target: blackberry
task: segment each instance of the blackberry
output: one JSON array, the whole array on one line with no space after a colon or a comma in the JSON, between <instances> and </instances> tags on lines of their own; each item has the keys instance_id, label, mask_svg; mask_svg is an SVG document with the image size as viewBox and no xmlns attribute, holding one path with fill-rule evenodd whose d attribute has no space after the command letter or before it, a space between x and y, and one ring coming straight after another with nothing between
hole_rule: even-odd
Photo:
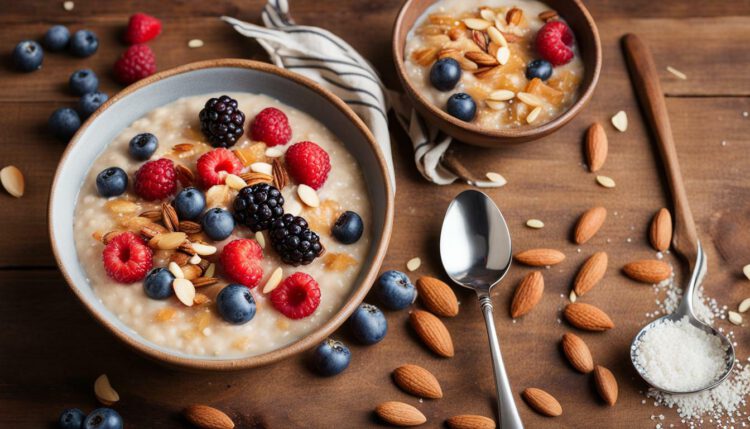
<instances>
[{"instance_id":1,"label":"blackberry","mask_svg":"<svg viewBox=\"0 0 750 429\"><path fill-rule=\"evenodd\" d=\"M266 183L261 183L243 188L238 194L234 201L234 207L235 217L238 222L247 226L254 232L269 229L272 223L284 214L283 209L284 199L280 191L275 187Z\"/></svg>"},{"instance_id":2,"label":"blackberry","mask_svg":"<svg viewBox=\"0 0 750 429\"><path fill-rule=\"evenodd\" d=\"M220 98L210 98L198 115L201 123L201 130L208 139L210 144L214 147L230 147L237 143L238 139L243 135L244 131L243 127L245 119L244 113L239 110L237 101L223 94Z\"/></svg>"},{"instance_id":3,"label":"blackberry","mask_svg":"<svg viewBox=\"0 0 750 429\"><path fill-rule=\"evenodd\" d=\"M285 263L295 266L310 264L314 259L322 254L324 250L318 235L310 229L307 222L304 218L292 215L287 213L272 223L270 230L270 237L273 247Z\"/></svg>"}]
</instances>

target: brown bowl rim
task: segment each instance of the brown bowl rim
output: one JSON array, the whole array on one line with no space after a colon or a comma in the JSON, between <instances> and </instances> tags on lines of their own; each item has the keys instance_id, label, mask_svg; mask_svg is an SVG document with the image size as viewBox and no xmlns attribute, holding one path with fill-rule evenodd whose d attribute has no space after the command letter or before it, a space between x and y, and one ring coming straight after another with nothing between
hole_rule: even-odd
<instances>
[{"instance_id":1,"label":"brown bowl rim","mask_svg":"<svg viewBox=\"0 0 750 429\"><path fill-rule=\"evenodd\" d=\"M322 341L340 326L363 300L371 287L382 264L391 238L394 210L394 190L384 156L371 132L359 117L341 99L315 82L303 76L264 62L243 59L227 58L194 62L163 71L141 80L125 88L111 98L85 122L71 139L58 164L51 187L48 207L49 231L53 253L57 264L67 283L90 314L120 340L142 355L173 367L196 370L212 370L223 371L245 369L262 366L287 358L311 348ZM174 355L154 348L126 334L112 324L104 314L95 309L75 286L60 258L52 222L53 209L52 204L54 193L58 183L60 168L86 128L105 110L122 98L139 89L169 77L197 70L213 68L245 68L281 76L313 91L323 97L353 122L369 143L377 158L385 189L386 196L384 221L380 243L375 252L373 260L361 282L357 285L346 302L335 314L316 330L296 341L279 349L255 356L214 360L197 357L188 358Z\"/></svg>"}]
</instances>

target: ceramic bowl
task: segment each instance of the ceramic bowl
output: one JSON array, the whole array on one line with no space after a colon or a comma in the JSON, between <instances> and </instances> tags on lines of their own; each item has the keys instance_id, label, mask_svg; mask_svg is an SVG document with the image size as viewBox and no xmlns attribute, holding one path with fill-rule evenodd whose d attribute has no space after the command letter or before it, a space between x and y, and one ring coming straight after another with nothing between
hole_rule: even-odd
<instances>
[{"instance_id":1,"label":"ceramic bowl","mask_svg":"<svg viewBox=\"0 0 750 429\"><path fill-rule=\"evenodd\" d=\"M536 127L530 127L496 130L483 129L476 125L456 119L421 95L411 84L404 65L404 49L407 36L414 24L427 8L434 4L437 0L407 0L403 5L397 17L393 31L392 50L397 73L408 97L417 111L427 121L449 135L467 143L488 147L498 147L535 140L553 132L568 122L579 113L592 96L600 74L602 59L601 44L597 28L590 14L580 0L542 0L564 18L574 32L580 51L586 74L581 82L579 99L566 111L551 121Z\"/></svg>"},{"instance_id":2,"label":"ceramic bowl","mask_svg":"<svg viewBox=\"0 0 750 429\"><path fill-rule=\"evenodd\" d=\"M201 370L224 370L250 368L280 360L317 345L343 323L364 298L375 279L385 254L390 237L393 215L393 188L382 153L367 127L344 102L309 79L265 63L245 60L226 59L193 63L159 73L130 86L112 98L86 121L70 142L57 169L51 191L49 206L49 229L53 251L60 269L72 290L95 319L118 338L140 353L171 366ZM249 357L215 357L191 355L155 344L145 339L121 322L94 294L76 251L73 232L75 201L90 166L113 138L134 121L154 109L184 97L218 92L241 92L262 93L309 114L335 133L357 160L364 175L372 205L373 240L361 272L346 303L322 326L296 342L266 354Z\"/></svg>"}]
</instances>

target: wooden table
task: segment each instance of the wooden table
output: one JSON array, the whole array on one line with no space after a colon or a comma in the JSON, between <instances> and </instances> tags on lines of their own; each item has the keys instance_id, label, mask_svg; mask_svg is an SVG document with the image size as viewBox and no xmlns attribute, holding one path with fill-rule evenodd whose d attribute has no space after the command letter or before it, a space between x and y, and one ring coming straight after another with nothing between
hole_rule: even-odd
<instances>
[{"instance_id":1,"label":"wooden table","mask_svg":"<svg viewBox=\"0 0 750 429\"><path fill-rule=\"evenodd\" d=\"M640 403L645 385L630 366L627 350L632 337L656 306L652 288L631 282L617 272L629 260L653 257L646 231L650 216L667 202L665 183L627 78L618 38L628 31L641 35L653 50L661 76L691 202L709 260L708 293L731 308L750 294L750 282L742 276L741 267L750 261L750 178L747 171L750 158L750 96L750 0L712 2L591 0L588 4L602 35L604 62L601 81L591 103L571 124L545 140L504 151L457 147L459 159L476 172L497 171L510 181L507 186L489 192L508 218L516 250L546 245L566 252L566 262L545 272L545 298L531 314L513 324L506 312L514 286L528 270L516 265L496 293L496 319L508 371L516 393L529 386L543 387L561 400L565 414L556 420L541 417L517 400L526 427L652 428L651 414L666 414L668 423L679 423L673 412ZM23 38L38 38L54 22L96 31L102 43L98 53L85 61L61 54L47 54L41 71L26 75L11 71L5 56L0 69L0 164L17 164L27 176L27 194L18 200L0 192L1 243L0 254L0 426L18 428L52 427L59 412L66 407L94 408L93 379L106 372L123 398L117 407L131 428L181 427L180 409L189 403L206 403L225 409L242 428L365 427L381 425L371 413L377 402L400 399L423 410L433 428L455 413L494 415L494 389L484 327L476 300L468 291L456 290L462 304L459 316L445 322L453 334L457 352L453 359L438 359L420 345L406 325L407 311L387 313L391 331L383 342L373 347L352 346L353 360L347 372L335 378L319 378L306 369L304 356L264 368L239 373L199 374L171 371L135 355L95 323L70 292L54 264L47 234L46 206L51 179L64 145L48 136L45 121L53 109L76 102L65 90L69 73L78 68L91 67L103 78L102 88L111 94L119 89L110 76L111 65L124 48L117 40L131 12L146 11L164 20L164 33L152 43L161 70L195 60L225 57L265 58L259 47L215 19L224 14L257 22L263 1L77 1L73 11L64 11L62 1L32 2L1 0L0 43L7 52ZM434 187L423 180L412 167L410 146L402 132L394 129L394 150L398 181L397 210L393 239L384 269L404 269L405 261L417 255L425 262L415 275L441 275L436 244L442 215L450 199L466 186ZM593 391L590 378L574 372L564 361L557 345L561 334L573 328L558 321L575 272L584 259L598 249L610 254L610 269L603 283L584 299L608 311L618 327L604 334L579 333L589 343L596 361L612 369L620 382L620 399L614 408L604 406ZM378 67L388 85L397 86L390 50L391 28L401 0L294 1L291 9L298 22L325 27L347 39ZM583 167L582 134L592 121L603 121L610 137L610 156L603 172L618 181L616 189L601 189ZM441 381L446 398L422 403L398 390L390 381L390 370L409 361L428 367ZM568 239L577 216L592 205L605 205L611 213L602 231L589 243L577 247ZM626 133L617 133L607 122L618 109L627 111L631 125ZM736 328L739 357L750 355L750 329ZM545 220L544 230L530 230L523 225L529 217ZM684 72L689 78L683 81L665 71L668 64ZM201 49L189 49L186 42L196 37L206 41ZM346 331L336 335L348 341Z\"/></svg>"}]
</instances>

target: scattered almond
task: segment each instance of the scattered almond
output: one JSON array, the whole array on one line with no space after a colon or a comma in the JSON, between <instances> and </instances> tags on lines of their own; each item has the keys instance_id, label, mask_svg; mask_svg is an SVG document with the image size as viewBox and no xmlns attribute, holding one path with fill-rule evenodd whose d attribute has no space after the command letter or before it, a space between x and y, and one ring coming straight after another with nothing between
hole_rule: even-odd
<instances>
[{"instance_id":1,"label":"scattered almond","mask_svg":"<svg viewBox=\"0 0 750 429\"><path fill-rule=\"evenodd\" d=\"M738 311L741 313L744 313L750 310L750 298L746 298L740 303L738 307Z\"/></svg>"},{"instance_id":2,"label":"scattered almond","mask_svg":"<svg viewBox=\"0 0 750 429\"><path fill-rule=\"evenodd\" d=\"M626 264L623 268L623 272L629 277L634 280L645 283L652 284L658 283L669 278L672 272L671 266L662 260L653 260L640 260Z\"/></svg>"},{"instance_id":3,"label":"scattered almond","mask_svg":"<svg viewBox=\"0 0 750 429\"><path fill-rule=\"evenodd\" d=\"M545 104L545 100L538 96L537 95L525 92L519 92L515 95L520 101L530 106L535 107L540 107Z\"/></svg>"},{"instance_id":4,"label":"scattered almond","mask_svg":"<svg viewBox=\"0 0 750 429\"><path fill-rule=\"evenodd\" d=\"M209 256L214 254L219 250L214 246L201 243L190 243L196 254L203 256Z\"/></svg>"},{"instance_id":5,"label":"scattered almond","mask_svg":"<svg viewBox=\"0 0 750 429\"><path fill-rule=\"evenodd\" d=\"M407 261L406 266L408 270L408 271L412 272L417 270L421 265L421 260L418 256Z\"/></svg>"},{"instance_id":6,"label":"scattered almond","mask_svg":"<svg viewBox=\"0 0 750 429\"><path fill-rule=\"evenodd\" d=\"M558 264L565 259L565 255L561 252L557 250L545 248L540 248L536 249L532 249L521 252L514 255L515 260L523 264L531 266L549 266Z\"/></svg>"},{"instance_id":7,"label":"scattered almond","mask_svg":"<svg viewBox=\"0 0 750 429\"><path fill-rule=\"evenodd\" d=\"M445 422L449 429L495 429L496 427L495 421L487 417L476 415L459 415L448 418Z\"/></svg>"},{"instance_id":8,"label":"scattered almond","mask_svg":"<svg viewBox=\"0 0 750 429\"><path fill-rule=\"evenodd\" d=\"M412 406L402 402L392 401L388 401L378 405L375 410L376 414L385 422L396 426L419 426L427 421L426 417L419 410Z\"/></svg>"},{"instance_id":9,"label":"scattered almond","mask_svg":"<svg viewBox=\"0 0 750 429\"><path fill-rule=\"evenodd\" d=\"M567 305L563 312L566 319L570 324L580 329L590 331L604 331L614 328L614 324L608 315L599 308L589 304L581 303L572 303Z\"/></svg>"},{"instance_id":10,"label":"scattered almond","mask_svg":"<svg viewBox=\"0 0 750 429\"><path fill-rule=\"evenodd\" d=\"M577 298L577 295L574 290L571 290L569 295L569 299L571 303L576 302Z\"/></svg>"},{"instance_id":11,"label":"scattered almond","mask_svg":"<svg viewBox=\"0 0 750 429\"><path fill-rule=\"evenodd\" d=\"M732 323L736 325L741 325L743 321L743 319L742 315L736 312L732 311L728 311L727 316L728 320Z\"/></svg>"},{"instance_id":12,"label":"scattered almond","mask_svg":"<svg viewBox=\"0 0 750 429\"><path fill-rule=\"evenodd\" d=\"M603 126L600 123L596 122L589 127L586 136L586 152L588 165L591 172L595 172L602 168L606 160L608 152L608 141L606 133Z\"/></svg>"},{"instance_id":13,"label":"scattered almond","mask_svg":"<svg viewBox=\"0 0 750 429\"><path fill-rule=\"evenodd\" d=\"M263 288L263 294L267 294L273 291L280 283L282 279L283 275L283 271L282 267L277 267L272 273Z\"/></svg>"},{"instance_id":14,"label":"scattered almond","mask_svg":"<svg viewBox=\"0 0 750 429\"><path fill-rule=\"evenodd\" d=\"M503 176L498 173L492 172L486 172L486 177L491 181L501 186L506 185L507 181Z\"/></svg>"},{"instance_id":15,"label":"scattered almond","mask_svg":"<svg viewBox=\"0 0 750 429\"><path fill-rule=\"evenodd\" d=\"M651 243L655 250L662 252L667 250L670 246L672 235L672 221L670 212L665 208L661 208L654 216L651 223L649 237Z\"/></svg>"},{"instance_id":16,"label":"scattered almond","mask_svg":"<svg viewBox=\"0 0 750 429\"><path fill-rule=\"evenodd\" d=\"M592 356L590 350L584 341L579 337L571 333L567 333L562 336L562 340L561 342L563 351L571 366L581 373L588 373L594 370L594 365Z\"/></svg>"},{"instance_id":17,"label":"scattered almond","mask_svg":"<svg viewBox=\"0 0 750 429\"><path fill-rule=\"evenodd\" d=\"M463 20L463 22L467 28L474 30L478 30L482 31L485 30L492 25L492 23L483 19L473 18L468 18Z\"/></svg>"},{"instance_id":18,"label":"scattered almond","mask_svg":"<svg viewBox=\"0 0 750 429\"><path fill-rule=\"evenodd\" d=\"M515 319L528 313L538 304L542 297L544 289L544 280L540 271L534 271L527 274L522 280L517 287L512 301L510 311L511 317Z\"/></svg>"},{"instance_id":19,"label":"scattered almond","mask_svg":"<svg viewBox=\"0 0 750 429\"><path fill-rule=\"evenodd\" d=\"M612 372L606 368L600 365L596 365L594 372L595 385L599 394L606 403L610 406L614 406L618 397L618 384Z\"/></svg>"},{"instance_id":20,"label":"scattered almond","mask_svg":"<svg viewBox=\"0 0 750 429\"><path fill-rule=\"evenodd\" d=\"M511 53L509 48L506 46L501 46L497 51L495 57L497 61L500 65L505 65L509 61Z\"/></svg>"},{"instance_id":21,"label":"scattered almond","mask_svg":"<svg viewBox=\"0 0 750 429\"><path fill-rule=\"evenodd\" d=\"M192 39L188 41L188 47L191 48L199 48L204 46L204 42L200 39Z\"/></svg>"},{"instance_id":22,"label":"scattered almond","mask_svg":"<svg viewBox=\"0 0 750 429\"><path fill-rule=\"evenodd\" d=\"M438 279L432 277L424 276L418 279L416 283L418 294L423 304L433 313L439 316L446 317L453 317L457 315L459 310L456 295L450 286Z\"/></svg>"},{"instance_id":23,"label":"scattered almond","mask_svg":"<svg viewBox=\"0 0 750 429\"><path fill-rule=\"evenodd\" d=\"M526 226L533 229L540 229L544 227L544 223L541 220L537 219L530 219L526 221Z\"/></svg>"},{"instance_id":24,"label":"scattered almond","mask_svg":"<svg viewBox=\"0 0 750 429\"><path fill-rule=\"evenodd\" d=\"M614 188L616 185L615 180L610 177L602 175L598 175L597 177L596 175L596 180L599 185L606 188Z\"/></svg>"},{"instance_id":25,"label":"scattered almond","mask_svg":"<svg viewBox=\"0 0 750 429\"><path fill-rule=\"evenodd\" d=\"M559 402L550 394L543 390L536 388L527 388L522 393L523 398L532 409L541 414L550 417L560 416L562 413L562 408Z\"/></svg>"},{"instance_id":26,"label":"scattered almond","mask_svg":"<svg viewBox=\"0 0 750 429\"><path fill-rule=\"evenodd\" d=\"M99 402L106 406L110 406L120 400L119 395L112 387L110 383L106 374L101 374L96 380L94 384L94 392L96 397Z\"/></svg>"},{"instance_id":27,"label":"scattered almond","mask_svg":"<svg viewBox=\"0 0 750 429\"><path fill-rule=\"evenodd\" d=\"M746 278L750 280L750 264L748 264L744 266L742 270Z\"/></svg>"},{"instance_id":28,"label":"scattered almond","mask_svg":"<svg viewBox=\"0 0 750 429\"><path fill-rule=\"evenodd\" d=\"M536 121L542 110L541 106L537 106L530 112L529 113L526 118L527 123L531 124L532 123Z\"/></svg>"},{"instance_id":29,"label":"scattered almond","mask_svg":"<svg viewBox=\"0 0 750 429\"><path fill-rule=\"evenodd\" d=\"M558 18L558 15L556 11L552 10L547 10L542 12L537 16L541 19L541 20L545 22Z\"/></svg>"},{"instance_id":30,"label":"scattered almond","mask_svg":"<svg viewBox=\"0 0 750 429\"><path fill-rule=\"evenodd\" d=\"M441 320L434 315L426 311L418 310L414 310L410 315L410 321L411 325L424 344L434 352L440 356L445 357L452 357L454 354L454 349L452 339L449 332Z\"/></svg>"},{"instance_id":31,"label":"scattered almond","mask_svg":"<svg viewBox=\"0 0 750 429\"><path fill-rule=\"evenodd\" d=\"M182 232L168 232L170 233L159 234L152 238L149 242L149 246L162 250L172 250L176 249L187 239L187 235Z\"/></svg>"},{"instance_id":32,"label":"scattered almond","mask_svg":"<svg viewBox=\"0 0 750 429\"><path fill-rule=\"evenodd\" d=\"M574 283L574 290L577 296L582 296L593 288L603 277L606 271L608 263L608 256L606 252L599 251L595 253L584 262L576 276Z\"/></svg>"},{"instance_id":33,"label":"scattered almond","mask_svg":"<svg viewBox=\"0 0 750 429\"><path fill-rule=\"evenodd\" d=\"M193 305L196 292L193 283L189 280L182 278L176 278L173 282L172 286L176 296L180 302L189 307Z\"/></svg>"},{"instance_id":34,"label":"scattered almond","mask_svg":"<svg viewBox=\"0 0 750 429\"><path fill-rule=\"evenodd\" d=\"M18 198L23 196L25 188L25 180L21 171L16 166L10 165L0 169L0 182L7 192L12 196Z\"/></svg>"},{"instance_id":35,"label":"scattered almond","mask_svg":"<svg viewBox=\"0 0 750 429\"><path fill-rule=\"evenodd\" d=\"M192 424L202 429L233 429L235 425L231 418L223 412L215 408L204 405L191 405L183 410L184 417Z\"/></svg>"},{"instance_id":36,"label":"scattered almond","mask_svg":"<svg viewBox=\"0 0 750 429\"><path fill-rule=\"evenodd\" d=\"M621 132L625 132L628 127L628 120L627 115L625 111L619 111L610 119L614 127Z\"/></svg>"},{"instance_id":37,"label":"scattered almond","mask_svg":"<svg viewBox=\"0 0 750 429\"><path fill-rule=\"evenodd\" d=\"M574 240L576 244L584 244L596 234L603 224L607 216L607 212L606 208L600 206L598 207L593 207L582 214L577 223L574 234Z\"/></svg>"},{"instance_id":38,"label":"scattered almond","mask_svg":"<svg viewBox=\"0 0 750 429\"><path fill-rule=\"evenodd\" d=\"M666 68L668 72L669 72L680 79L685 80L687 79L687 76L682 72L670 66L667 66Z\"/></svg>"},{"instance_id":39,"label":"scattered almond","mask_svg":"<svg viewBox=\"0 0 750 429\"><path fill-rule=\"evenodd\" d=\"M307 185L303 184L299 184L297 189L297 193L301 201L307 205L307 206L315 208L320 206L320 200L316 191L311 187Z\"/></svg>"},{"instance_id":40,"label":"scattered almond","mask_svg":"<svg viewBox=\"0 0 750 429\"><path fill-rule=\"evenodd\" d=\"M396 384L404 391L418 397L422 398L437 399L443 397L442 390L438 381L432 373L425 369L416 365L408 364L396 368L393 372L393 377Z\"/></svg>"}]
</instances>

